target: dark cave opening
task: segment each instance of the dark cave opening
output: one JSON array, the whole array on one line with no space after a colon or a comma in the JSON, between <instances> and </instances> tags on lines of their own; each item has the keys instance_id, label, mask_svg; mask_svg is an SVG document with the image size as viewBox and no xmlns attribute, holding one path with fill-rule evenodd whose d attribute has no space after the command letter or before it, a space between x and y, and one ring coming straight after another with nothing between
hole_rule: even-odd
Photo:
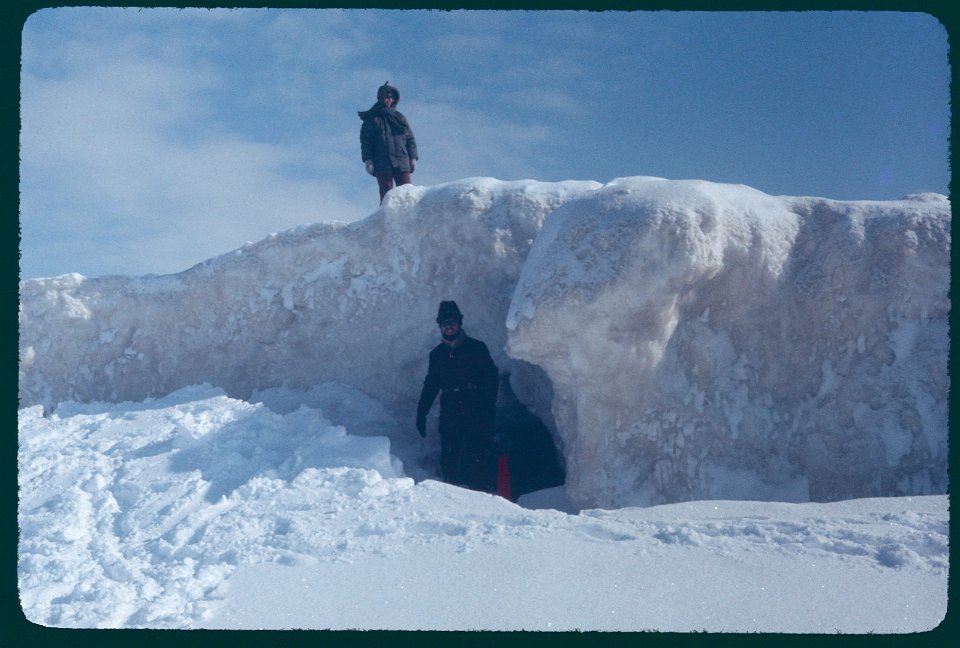
<instances>
[{"instance_id":1,"label":"dark cave opening","mask_svg":"<svg viewBox=\"0 0 960 648\"><path fill-rule=\"evenodd\" d=\"M501 377L500 392L496 413L495 434L505 439L508 450L511 493L514 500L527 493L563 485L565 481L565 471L563 459L548 428L541 419L537 416L514 395L510 382L510 373L503 373Z\"/></svg>"}]
</instances>

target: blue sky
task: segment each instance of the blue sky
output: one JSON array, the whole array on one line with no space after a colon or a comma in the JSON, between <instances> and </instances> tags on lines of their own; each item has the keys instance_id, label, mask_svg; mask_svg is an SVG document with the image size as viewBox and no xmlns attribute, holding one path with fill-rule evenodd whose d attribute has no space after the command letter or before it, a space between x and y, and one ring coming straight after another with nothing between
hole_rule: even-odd
<instances>
[{"instance_id":1,"label":"blue sky","mask_svg":"<svg viewBox=\"0 0 960 648\"><path fill-rule=\"evenodd\" d=\"M514 179L603 181L637 175L746 184L771 194L852 199L896 199L912 192L948 192L949 78L946 29L928 14L882 12L619 12L127 9L86 7L45 9L30 16L23 29L21 167L21 276L171 273L299 224L362 218L378 208L376 182L364 173L359 153L359 110L370 108L378 86L387 80L401 89L400 106L417 136L421 160L413 183L427 186L474 176Z\"/></svg>"}]
</instances>

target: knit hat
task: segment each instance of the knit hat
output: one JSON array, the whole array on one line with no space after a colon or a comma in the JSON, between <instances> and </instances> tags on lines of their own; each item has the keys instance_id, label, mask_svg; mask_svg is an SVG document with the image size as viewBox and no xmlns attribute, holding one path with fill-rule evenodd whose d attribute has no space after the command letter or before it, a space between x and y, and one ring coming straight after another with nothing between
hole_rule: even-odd
<instances>
[{"instance_id":1,"label":"knit hat","mask_svg":"<svg viewBox=\"0 0 960 648\"><path fill-rule=\"evenodd\" d=\"M455 301L442 301L439 306L438 313L436 320L438 324L447 319L455 319L462 324L463 316Z\"/></svg>"},{"instance_id":2,"label":"knit hat","mask_svg":"<svg viewBox=\"0 0 960 648\"><path fill-rule=\"evenodd\" d=\"M377 95L377 100L381 101L388 96L393 96L395 104L399 103L400 97L398 88L389 85L389 81L388 81L378 88Z\"/></svg>"}]
</instances>

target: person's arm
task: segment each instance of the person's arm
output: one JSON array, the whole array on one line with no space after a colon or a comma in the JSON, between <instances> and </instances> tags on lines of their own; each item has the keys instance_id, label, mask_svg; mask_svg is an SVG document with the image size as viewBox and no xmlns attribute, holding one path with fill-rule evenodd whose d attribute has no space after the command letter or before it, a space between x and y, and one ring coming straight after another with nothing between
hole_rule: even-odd
<instances>
[{"instance_id":1,"label":"person's arm","mask_svg":"<svg viewBox=\"0 0 960 648\"><path fill-rule=\"evenodd\" d=\"M375 131L372 119L368 119L363 122L360 133L361 151L361 155L363 163L372 162L374 154L374 143Z\"/></svg>"},{"instance_id":2,"label":"person's arm","mask_svg":"<svg viewBox=\"0 0 960 648\"><path fill-rule=\"evenodd\" d=\"M426 416L440 390L440 382L435 367L433 354L431 353L429 361L428 372L425 378L418 402L416 423L418 431L422 436L425 436L425 430Z\"/></svg>"},{"instance_id":3,"label":"person's arm","mask_svg":"<svg viewBox=\"0 0 960 648\"><path fill-rule=\"evenodd\" d=\"M406 148L408 156L410 160L411 167L411 171L415 170L417 159L418 161L418 151L416 141L413 133L408 125Z\"/></svg>"}]
</instances>

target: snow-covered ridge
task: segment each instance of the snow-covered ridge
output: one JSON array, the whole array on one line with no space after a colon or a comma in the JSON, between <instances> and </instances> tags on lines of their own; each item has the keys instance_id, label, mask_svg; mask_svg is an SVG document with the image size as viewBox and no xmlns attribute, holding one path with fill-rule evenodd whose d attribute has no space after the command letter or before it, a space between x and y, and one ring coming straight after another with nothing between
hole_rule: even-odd
<instances>
[{"instance_id":1,"label":"snow-covered ridge","mask_svg":"<svg viewBox=\"0 0 960 648\"><path fill-rule=\"evenodd\" d=\"M77 401L137 401L207 382L240 399L273 387L304 388L333 381L351 386L401 414L411 414L435 335L433 319L438 301L455 298L466 314L465 330L488 343L500 368L511 371L517 393L555 429L568 463L568 492L578 506L613 506L714 498L814 500L854 497L943 493L946 487L947 373L950 206L945 197L927 194L893 202L849 202L769 196L744 186L629 177L608 183L466 180L430 188L404 186L391 192L381 209L358 223L312 225L281 233L174 276L84 278L76 275L21 282L20 395L22 406Z\"/></svg>"},{"instance_id":2,"label":"snow-covered ridge","mask_svg":"<svg viewBox=\"0 0 960 648\"><path fill-rule=\"evenodd\" d=\"M944 198L925 194L895 202L840 202L821 199L772 197L748 188L699 182L657 182L623 179L559 208L546 222L524 266L508 317L510 355L544 368L552 384L552 414L566 444L568 495L580 506L617 506L718 498L799 501L946 492L950 206Z\"/></svg>"},{"instance_id":3,"label":"snow-covered ridge","mask_svg":"<svg viewBox=\"0 0 960 648\"><path fill-rule=\"evenodd\" d=\"M505 315L527 251L547 214L565 201L601 186L590 182L544 183L472 179L428 189L408 186L392 192L382 209L356 224L322 223L280 233L172 276L86 278L75 275L21 282L20 396L22 405L41 403L50 408L65 400L135 401L166 394L185 386L208 383L224 388L231 396L248 397L254 390L279 386L305 388L332 380L350 384L392 407L406 407L422 382L426 352L435 343L434 318L439 300L455 297L466 314L465 328L490 344L500 365L505 364Z\"/></svg>"}]
</instances>

